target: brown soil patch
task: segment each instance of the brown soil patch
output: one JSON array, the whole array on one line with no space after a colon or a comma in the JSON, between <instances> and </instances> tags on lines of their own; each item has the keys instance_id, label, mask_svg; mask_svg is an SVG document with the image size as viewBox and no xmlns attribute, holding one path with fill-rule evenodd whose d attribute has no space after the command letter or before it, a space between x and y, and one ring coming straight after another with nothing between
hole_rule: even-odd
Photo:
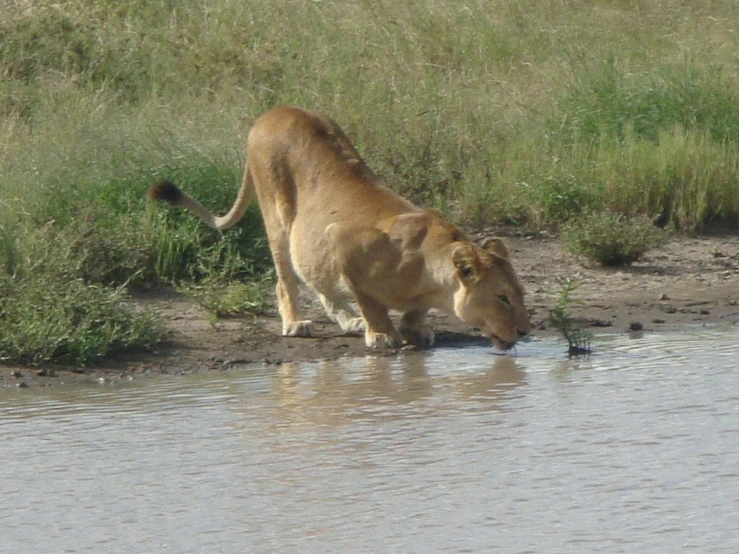
<instances>
[{"instance_id":1,"label":"brown soil patch","mask_svg":"<svg viewBox=\"0 0 739 554\"><path fill-rule=\"evenodd\" d=\"M506 239L517 271L527 290L527 301L536 327L534 338L553 333L545 325L549 310L556 304L560 288L555 278L561 276L573 276L582 284L574 296L583 303L572 311L597 333L620 333L641 325L646 333L663 330L674 330L690 325L739 324L739 236L711 236L696 238L677 238L663 248L653 251L642 261L629 268L607 269L587 266L563 252L559 239L543 236L531 237L513 236ZM158 313L173 331L173 341L154 352L133 354L109 360L95 367L78 370L56 367L41 368L0 366L0 387L47 386L73 382L96 381L102 383L148 375L216 371L247 364L294 362L364 355L368 353L361 336L342 335L338 327L328 320L315 299L304 293L309 316L316 322L317 336L309 339L285 338L280 335L281 325L276 312L257 317L245 316L212 321L209 313L183 296L169 290L138 296L134 302ZM487 338L465 327L453 317L436 314L430 319L437 331L437 347L490 344ZM483 238L493 232L471 233L476 238ZM395 355L393 351L378 355Z\"/></svg>"}]
</instances>

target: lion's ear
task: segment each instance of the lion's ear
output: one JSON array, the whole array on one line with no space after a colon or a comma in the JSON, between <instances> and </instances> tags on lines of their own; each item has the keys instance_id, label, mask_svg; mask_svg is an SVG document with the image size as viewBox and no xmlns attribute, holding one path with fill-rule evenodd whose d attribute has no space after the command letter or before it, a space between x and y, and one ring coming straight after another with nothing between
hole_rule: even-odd
<instances>
[{"instance_id":1,"label":"lion's ear","mask_svg":"<svg viewBox=\"0 0 739 554\"><path fill-rule=\"evenodd\" d=\"M488 238L483 244L483 249L487 251L487 252L508 260L510 257L509 251L502 240L498 238Z\"/></svg>"},{"instance_id":2,"label":"lion's ear","mask_svg":"<svg viewBox=\"0 0 739 554\"><path fill-rule=\"evenodd\" d=\"M480 272L479 259L472 245L468 244L461 244L454 249L452 258L458 278L464 283L473 283L479 280Z\"/></svg>"}]
</instances>

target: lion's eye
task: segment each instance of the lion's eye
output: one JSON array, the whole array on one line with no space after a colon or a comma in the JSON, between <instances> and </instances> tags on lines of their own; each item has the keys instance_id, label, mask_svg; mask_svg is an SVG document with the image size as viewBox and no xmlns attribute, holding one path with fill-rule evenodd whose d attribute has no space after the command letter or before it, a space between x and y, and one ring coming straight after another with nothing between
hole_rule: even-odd
<instances>
[{"instance_id":1,"label":"lion's eye","mask_svg":"<svg viewBox=\"0 0 739 554\"><path fill-rule=\"evenodd\" d=\"M499 294L498 299L506 305L510 305L510 300L507 295L500 295Z\"/></svg>"}]
</instances>

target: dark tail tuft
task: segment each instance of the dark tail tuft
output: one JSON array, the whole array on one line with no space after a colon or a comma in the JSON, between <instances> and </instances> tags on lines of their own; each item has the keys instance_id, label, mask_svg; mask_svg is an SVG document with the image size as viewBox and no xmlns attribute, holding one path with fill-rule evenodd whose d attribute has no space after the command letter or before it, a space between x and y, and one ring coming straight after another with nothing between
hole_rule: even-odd
<instances>
[{"instance_id":1,"label":"dark tail tuft","mask_svg":"<svg viewBox=\"0 0 739 554\"><path fill-rule=\"evenodd\" d=\"M148 190L146 195L149 200L157 200L167 202L173 204L182 196L182 193L178 187L171 182L166 180L164 180L154 185Z\"/></svg>"}]
</instances>

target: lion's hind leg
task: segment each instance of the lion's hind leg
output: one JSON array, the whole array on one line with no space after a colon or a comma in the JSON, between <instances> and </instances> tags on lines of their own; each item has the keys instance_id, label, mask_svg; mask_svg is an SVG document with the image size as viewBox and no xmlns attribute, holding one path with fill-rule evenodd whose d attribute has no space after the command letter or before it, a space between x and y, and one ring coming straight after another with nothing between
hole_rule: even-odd
<instances>
[{"instance_id":1,"label":"lion's hind leg","mask_svg":"<svg viewBox=\"0 0 739 554\"><path fill-rule=\"evenodd\" d=\"M273 211L262 209L263 216L277 276L276 294L278 308L282 321L282 335L294 337L309 337L314 335L313 321L303 318L299 304L298 276L295 271L289 252L289 240L288 235L273 219Z\"/></svg>"},{"instance_id":2,"label":"lion's hind leg","mask_svg":"<svg viewBox=\"0 0 739 554\"><path fill-rule=\"evenodd\" d=\"M298 292L297 279L291 267L289 274L283 271L277 270L278 280L276 287L276 292L278 308L282 321L282 332L283 336L303 337L309 337L313 335L313 325L312 321L302 318L298 304ZM276 267L279 267L279 263L275 259Z\"/></svg>"}]
</instances>

